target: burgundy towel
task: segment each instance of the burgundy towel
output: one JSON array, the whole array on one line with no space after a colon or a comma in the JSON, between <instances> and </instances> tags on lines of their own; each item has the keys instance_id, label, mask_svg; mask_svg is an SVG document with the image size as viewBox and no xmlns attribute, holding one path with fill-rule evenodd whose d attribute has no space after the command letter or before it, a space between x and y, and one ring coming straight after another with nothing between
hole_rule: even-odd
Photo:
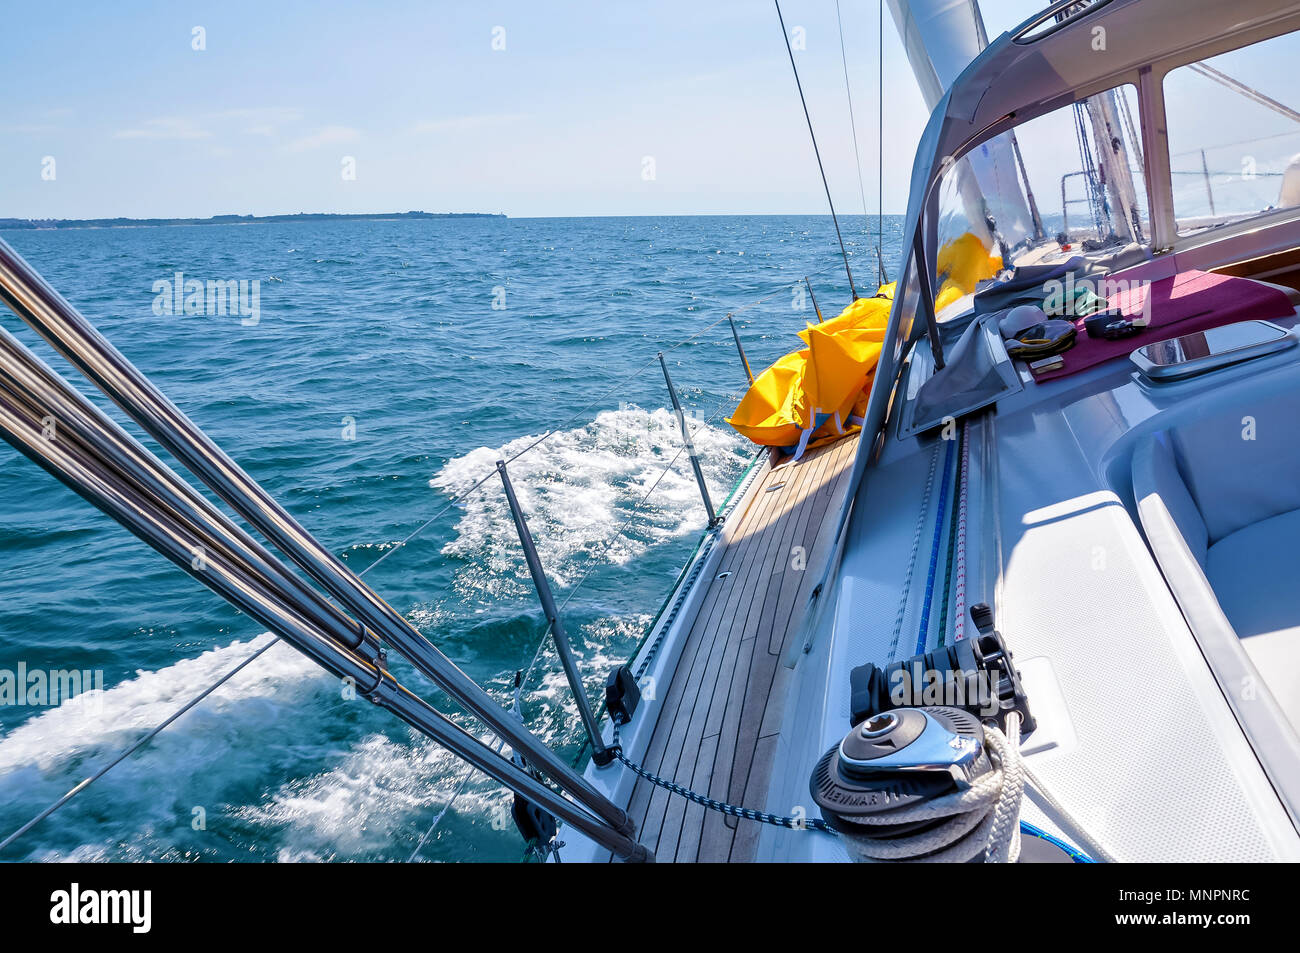
<instances>
[{"instance_id":1,"label":"burgundy towel","mask_svg":"<svg viewBox=\"0 0 1300 953\"><path fill-rule=\"evenodd\" d=\"M1272 319L1295 315L1295 309L1284 292L1249 279L1192 270L1145 285L1136 284L1108 296L1108 304L1130 318L1141 321L1145 311L1151 323L1136 336L1113 341L1088 337L1084 329L1084 318L1077 319L1078 336L1074 346L1062 354L1064 365L1058 369L1035 374L1035 379L1041 382L1074 374L1116 357L1125 356L1145 344L1250 319Z\"/></svg>"}]
</instances>

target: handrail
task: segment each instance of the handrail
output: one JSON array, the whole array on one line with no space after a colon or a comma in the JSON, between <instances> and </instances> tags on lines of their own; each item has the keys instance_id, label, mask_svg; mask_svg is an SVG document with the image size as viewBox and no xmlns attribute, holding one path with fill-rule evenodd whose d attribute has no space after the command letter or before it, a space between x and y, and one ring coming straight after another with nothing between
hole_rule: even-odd
<instances>
[{"instance_id":1,"label":"handrail","mask_svg":"<svg viewBox=\"0 0 1300 953\"><path fill-rule=\"evenodd\" d=\"M1071 23L1095 11L1110 2L1110 0L1055 0L1049 7L1027 20L1012 32L1012 41L1022 45L1030 44L1054 33ZM1063 14L1058 21L1030 36L1031 31ZM1067 12L1070 7L1079 5L1083 8L1072 13Z\"/></svg>"}]
</instances>

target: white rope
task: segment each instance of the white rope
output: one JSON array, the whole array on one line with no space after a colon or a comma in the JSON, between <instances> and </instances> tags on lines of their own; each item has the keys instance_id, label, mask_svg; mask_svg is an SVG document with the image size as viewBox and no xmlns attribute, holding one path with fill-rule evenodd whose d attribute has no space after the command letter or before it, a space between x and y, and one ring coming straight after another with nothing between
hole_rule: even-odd
<instances>
[{"instance_id":1,"label":"white rope","mask_svg":"<svg viewBox=\"0 0 1300 953\"><path fill-rule=\"evenodd\" d=\"M1008 715L1008 733L985 725L985 741L993 756L994 770L966 789L878 816L857 817L852 820L864 828L862 836L845 834L842 840L855 861L863 862L892 862L905 861L926 863L967 862L983 854L988 862L1015 863L1020 853L1019 815L1024 783L1024 768L1019 754L1020 714L1013 712ZM885 839L871 836L866 829L873 825L894 825L945 818L946 822L916 835L902 835Z\"/></svg>"},{"instance_id":2,"label":"white rope","mask_svg":"<svg viewBox=\"0 0 1300 953\"><path fill-rule=\"evenodd\" d=\"M1054 821L1063 828L1067 829L1067 836L1071 837L1094 861L1102 863L1117 863L1115 856L1101 844L1080 825L1072 816L1049 791L1049 790L1027 765L1021 765L1028 787L1056 814Z\"/></svg>"},{"instance_id":3,"label":"white rope","mask_svg":"<svg viewBox=\"0 0 1300 953\"><path fill-rule=\"evenodd\" d=\"M1019 817L1025 779L1023 761L1020 754L1020 713L1014 711L1008 715L1004 748L1000 752L1003 779L1001 792L994 806L987 845L987 863L1014 863L1020 853ZM986 729L986 736L991 729Z\"/></svg>"}]
</instances>

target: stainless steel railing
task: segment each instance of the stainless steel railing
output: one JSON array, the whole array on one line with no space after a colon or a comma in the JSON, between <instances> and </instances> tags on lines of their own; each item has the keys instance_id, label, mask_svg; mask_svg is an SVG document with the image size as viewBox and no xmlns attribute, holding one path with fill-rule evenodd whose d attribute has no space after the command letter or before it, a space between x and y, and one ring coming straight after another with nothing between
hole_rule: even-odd
<instances>
[{"instance_id":1,"label":"stainless steel railing","mask_svg":"<svg viewBox=\"0 0 1300 953\"><path fill-rule=\"evenodd\" d=\"M370 698L500 782L569 823L622 858L653 859L633 838L634 828L628 816L504 710L314 538L160 392L4 242L0 240L0 299L251 525L358 617L358 622L290 578L294 575L193 491L120 428L103 426L106 418L7 333L3 342L4 375L0 380L0 436L218 594L264 624L334 674L353 679ZM507 741L535 767L575 799L568 800L494 752L402 686L388 673L370 632L398 650L437 685Z\"/></svg>"},{"instance_id":2,"label":"stainless steel railing","mask_svg":"<svg viewBox=\"0 0 1300 953\"><path fill-rule=\"evenodd\" d=\"M12 335L0 327L0 436L194 577L337 676L352 680L358 691L475 767L627 860L652 860L654 855L637 843L631 819L499 705L324 547L176 407L10 247L0 239L0 299L244 519L343 605L336 604L283 565L272 553L71 386ZM572 691L596 765L612 764L616 752L604 744L564 625L504 461L497 468L552 640ZM447 718L394 679L387 670L386 642L575 800L569 800ZM720 525L666 360L657 355L712 533ZM748 382L755 379L730 312L727 320ZM71 793L6 840L12 841L67 800Z\"/></svg>"}]
</instances>

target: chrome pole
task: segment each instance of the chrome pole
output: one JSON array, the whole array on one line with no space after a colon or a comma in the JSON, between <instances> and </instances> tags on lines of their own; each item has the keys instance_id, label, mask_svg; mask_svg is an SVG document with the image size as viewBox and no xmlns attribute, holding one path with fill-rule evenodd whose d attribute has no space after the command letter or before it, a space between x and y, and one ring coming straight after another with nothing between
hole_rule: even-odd
<instances>
[{"instance_id":1,"label":"chrome pole","mask_svg":"<svg viewBox=\"0 0 1300 953\"><path fill-rule=\"evenodd\" d=\"M697 453L690 436L686 418L670 376L664 355L660 351L658 358L661 365L674 410L679 422L684 442L705 507L710 528L717 526L720 521L715 512L702 470Z\"/></svg>"},{"instance_id":2,"label":"chrome pole","mask_svg":"<svg viewBox=\"0 0 1300 953\"><path fill-rule=\"evenodd\" d=\"M467 762L562 819L620 857L633 860L653 859L645 848L522 771L400 685L386 670L330 639L284 601L283 594L267 590L227 558L213 537L191 534L181 521L153 499L135 494L121 482L121 475L86 453L76 442L49 433L47 408L28 408L6 388L0 388L0 436L51 474L224 599L264 625L337 677L350 679L367 698L389 710ZM196 541L211 547L197 565L193 554Z\"/></svg>"},{"instance_id":3,"label":"chrome pole","mask_svg":"<svg viewBox=\"0 0 1300 953\"><path fill-rule=\"evenodd\" d=\"M70 441L88 457L105 460L128 481L132 491L146 499L156 499L181 518L192 534L210 533L210 549L222 553L269 588L278 587L293 594L319 627L342 645L355 649L364 646L372 659L381 657L383 650L371 634L287 569L262 546L75 389L5 329L0 326L0 384L40 418L48 418L55 434L51 438Z\"/></svg>"},{"instance_id":4,"label":"chrome pole","mask_svg":"<svg viewBox=\"0 0 1300 953\"><path fill-rule=\"evenodd\" d=\"M740 340L736 326L732 317L728 314L728 319L742 364L747 375L750 384L753 385L755 379L750 365L743 347Z\"/></svg>"},{"instance_id":5,"label":"chrome pole","mask_svg":"<svg viewBox=\"0 0 1300 953\"><path fill-rule=\"evenodd\" d=\"M823 321L823 318L816 300L809 278L805 276L804 280L819 323Z\"/></svg>"},{"instance_id":6,"label":"chrome pole","mask_svg":"<svg viewBox=\"0 0 1300 953\"><path fill-rule=\"evenodd\" d=\"M935 311L935 300L932 287L932 283L919 225L913 241L913 265L916 269L920 293L920 308L923 312L927 327L936 372L945 366L944 354Z\"/></svg>"},{"instance_id":7,"label":"chrome pole","mask_svg":"<svg viewBox=\"0 0 1300 953\"><path fill-rule=\"evenodd\" d=\"M504 460L498 460L496 466L501 477L506 497L538 596L543 608L556 650L559 656L592 748L593 762L602 767L612 763L616 753L604 745L599 726L591 709L564 625L530 531L516 495Z\"/></svg>"},{"instance_id":8,"label":"chrome pole","mask_svg":"<svg viewBox=\"0 0 1300 953\"><path fill-rule=\"evenodd\" d=\"M422 673L501 737L515 736L517 747L533 765L620 832L630 833L635 829L630 817L530 732L520 731L498 704L319 542L162 393L7 244L0 239L0 299L172 455L382 639L411 661Z\"/></svg>"}]
</instances>

